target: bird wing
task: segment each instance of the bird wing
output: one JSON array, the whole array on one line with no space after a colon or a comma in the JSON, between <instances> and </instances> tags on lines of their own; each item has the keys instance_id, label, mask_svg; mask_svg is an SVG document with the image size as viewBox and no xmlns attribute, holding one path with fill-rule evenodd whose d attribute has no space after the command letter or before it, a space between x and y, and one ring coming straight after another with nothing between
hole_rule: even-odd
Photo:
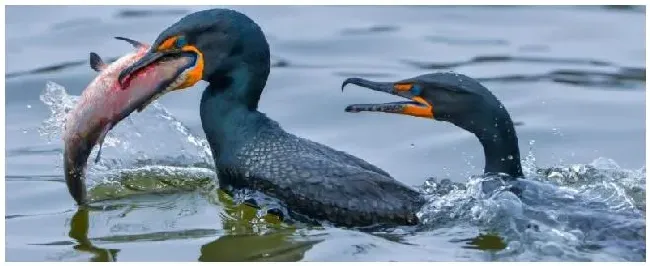
<instances>
[{"instance_id":1,"label":"bird wing","mask_svg":"<svg viewBox=\"0 0 650 266\"><path fill-rule=\"evenodd\" d=\"M392 178L389 173L378 167L364 160L345 152L337 150L322 144L316 142L301 138L306 144L312 147L315 151L324 155L328 157L332 160L342 163L353 164L364 169Z\"/></svg>"},{"instance_id":2,"label":"bird wing","mask_svg":"<svg viewBox=\"0 0 650 266\"><path fill-rule=\"evenodd\" d=\"M380 169L356 157L333 149L318 143L298 137L283 130L276 123L263 128L242 147L238 151L234 162L227 166L221 166L220 169L232 169L232 174L219 175L220 185L231 185L242 188L251 188L283 201L291 211L316 219L327 220L336 224L355 226L379 223L386 224L412 224L417 223L416 213L424 202L423 198L418 192L396 180Z\"/></svg>"},{"instance_id":3,"label":"bird wing","mask_svg":"<svg viewBox=\"0 0 650 266\"><path fill-rule=\"evenodd\" d=\"M349 225L369 225L377 223L396 224L412 224L417 223L416 213L423 202L421 195L416 191L388 176L362 168L357 165L341 163L323 156L318 152L299 151L279 156L273 156L264 160L264 162L250 169L254 169L247 174L253 181L255 188L281 200L293 211L313 218L327 220L336 224Z\"/></svg>"}]
</instances>

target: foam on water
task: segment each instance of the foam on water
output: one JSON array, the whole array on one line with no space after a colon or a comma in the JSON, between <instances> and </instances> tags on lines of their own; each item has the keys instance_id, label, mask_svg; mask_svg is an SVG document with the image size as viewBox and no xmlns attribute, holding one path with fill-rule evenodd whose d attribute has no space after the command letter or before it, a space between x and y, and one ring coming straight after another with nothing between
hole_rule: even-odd
<instances>
[{"instance_id":1,"label":"foam on water","mask_svg":"<svg viewBox=\"0 0 650 266\"><path fill-rule=\"evenodd\" d=\"M579 164L538 169L532 149L522 162L526 179L507 183L497 176L471 176L466 183L458 183L447 180L429 179L419 188L427 199L427 203L418 214L422 222L414 234L420 236L442 231L449 232L463 228L464 235L473 230L487 234L497 235L505 241L505 247L491 253L489 260L545 261L552 260L570 260L587 261L620 260L645 261L645 167L637 170L621 169L614 161L601 157L588 164ZM159 104L155 102L142 112L132 115L113 129L107 136L101 161L97 164L89 162L89 184L93 187L90 198L103 199L119 198L124 189L145 193L165 190L169 187L189 190L205 186L216 179L208 145L205 139L194 135ZM40 100L50 108L51 116L43 122L40 133L52 141L59 141L66 113L74 106L78 97L67 95L62 86L49 82ZM420 242L402 246L411 249L422 243L411 237L411 241Z\"/></svg>"},{"instance_id":2,"label":"foam on water","mask_svg":"<svg viewBox=\"0 0 650 266\"><path fill-rule=\"evenodd\" d=\"M430 179L420 188L429 200L419 215L427 229L437 230L442 227L450 227L462 224L475 226L479 231L498 234L507 244L506 248L496 253L494 258L498 260L566 260L588 261L592 260L635 261L645 260L645 167L638 170L620 169L611 159L599 158L590 164L547 168L535 168L531 153L524 162L527 179L506 183L497 176L473 176L464 184L443 180Z\"/></svg>"}]
</instances>

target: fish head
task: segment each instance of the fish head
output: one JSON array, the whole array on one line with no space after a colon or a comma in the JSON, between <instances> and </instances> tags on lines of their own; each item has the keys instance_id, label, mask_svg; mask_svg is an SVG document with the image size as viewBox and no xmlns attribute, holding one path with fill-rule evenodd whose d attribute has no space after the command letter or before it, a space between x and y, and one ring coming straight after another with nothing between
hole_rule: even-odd
<instances>
[{"instance_id":1,"label":"fish head","mask_svg":"<svg viewBox=\"0 0 650 266\"><path fill-rule=\"evenodd\" d=\"M160 80L155 93L147 102L140 106L140 110L150 103L166 93L190 87L194 85L203 78L203 54L195 46L188 44L185 36L174 36L156 46L151 46L143 55L143 56L121 71L117 79L119 84L124 87L130 87L133 80L139 73L151 68L158 68L168 62L174 62L175 69L165 69L172 75Z\"/></svg>"}]
</instances>

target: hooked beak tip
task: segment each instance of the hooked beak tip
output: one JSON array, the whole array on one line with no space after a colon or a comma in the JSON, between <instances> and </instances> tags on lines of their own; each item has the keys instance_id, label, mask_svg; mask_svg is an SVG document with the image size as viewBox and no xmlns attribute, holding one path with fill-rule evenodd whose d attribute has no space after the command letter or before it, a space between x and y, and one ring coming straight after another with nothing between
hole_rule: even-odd
<instances>
[{"instance_id":1,"label":"hooked beak tip","mask_svg":"<svg viewBox=\"0 0 650 266\"><path fill-rule=\"evenodd\" d=\"M342 83L341 87L341 91L344 91L345 86L349 84L351 84L360 85L363 80L360 78L348 78Z\"/></svg>"},{"instance_id":2,"label":"hooked beak tip","mask_svg":"<svg viewBox=\"0 0 650 266\"><path fill-rule=\"evenodd\" d=\"M348 80L347 80L343 82L341 86L341 91L343 92L346 85L349 84Z\"/></svg>"},{"instance_id":3,"label":"hooked beak tip","mask_svg":"<svg viewBox=\"0 0 650 266\"><path fill-rule=\"evenodd\" d=\"M366 88L373 90L391 94L395 94L393 86L394 86L392 82L377 82L357 77L351 77L353 78L348 78L343 82L341 88L343 92L345 86L349 84L353 84L361 87Z\"/></svg>"}]
</instances>

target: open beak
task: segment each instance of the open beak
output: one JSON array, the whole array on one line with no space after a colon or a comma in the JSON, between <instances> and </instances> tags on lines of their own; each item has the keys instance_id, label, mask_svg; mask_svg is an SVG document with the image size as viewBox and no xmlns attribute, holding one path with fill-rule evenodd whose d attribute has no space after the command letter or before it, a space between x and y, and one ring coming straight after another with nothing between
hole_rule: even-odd
<instances>
[{"instance_id":1,"label":"open beak","mask_svg":"<svg viewBox=\"0 0 650 266\"><path fill-rule=\"evenodd\" d=\"M408 99L410 101L406 101L376 104L355 104L347 106L345 111L354 113L366 111L369 112L378 112L393 113L409 115L418 117L433 118L433 106L420 96L420 88L414 84L409 82L375 82L360 78L348 78L343 83L341 88L343 89L348 84L354 84L358 86L368 88L372 90L378 91L395 95Z\"/></svg>"}]
</instances>

